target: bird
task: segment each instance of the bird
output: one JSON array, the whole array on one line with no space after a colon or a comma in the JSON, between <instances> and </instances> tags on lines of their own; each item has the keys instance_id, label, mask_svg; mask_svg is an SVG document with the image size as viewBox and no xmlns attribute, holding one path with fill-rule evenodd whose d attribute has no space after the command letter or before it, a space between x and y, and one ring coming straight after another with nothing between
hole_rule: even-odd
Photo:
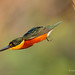
<instances>
[{"instance_id":1,"label":"bird","mask_svg":"<svg viewBox=\"0 0 75 75\"><path fill-rule=\"evenodd\" d=\"M62 21L60 21L55 24L54 25L42 26L35 27L31 29L21 37L19 37L11 41L8 45L9 46L3 47L5 48L0 49L0 53L2 51L8 50L6 49L17 50L24 49L28 48L32 46L36 43L40 42L46 39L48 40L46 41L50 41L48 38L48 37L55 27L59 25Z\"/></svg>"}]
</instances>

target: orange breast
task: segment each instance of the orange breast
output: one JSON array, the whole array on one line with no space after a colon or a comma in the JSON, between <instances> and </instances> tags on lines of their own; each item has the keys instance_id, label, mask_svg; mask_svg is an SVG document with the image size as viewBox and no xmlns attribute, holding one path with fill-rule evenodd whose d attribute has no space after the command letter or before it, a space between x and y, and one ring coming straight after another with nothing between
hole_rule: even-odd
<instances>
[{"instance_id":1,"label":"orange breast","mask_svg":"<svg viewBox=\"0 0 75 75\"><path fill-rule=\"evenodd\" d=\"M45 35L42 35L33 39L25 41L23 40L20 44L16 46L11 48L12 49L22 49L27 48L33 45L34 44L39 42L45 39L46 39L47 35L48 34L43 34Z\"/></svg>"},{"instance_id":2,"label":"orange breast","mask_svg":"<svg viewBox=\"0 0 75 75\"><path fill-rule=\"evenodd\" d=\"M46 39L47 35L48 34L43 34L45 35L42 35L33 39L26 41L25 42L22 48L27 48L31 46L36 43L37 43L45 39Z\"/></svg>"}]
</instances>

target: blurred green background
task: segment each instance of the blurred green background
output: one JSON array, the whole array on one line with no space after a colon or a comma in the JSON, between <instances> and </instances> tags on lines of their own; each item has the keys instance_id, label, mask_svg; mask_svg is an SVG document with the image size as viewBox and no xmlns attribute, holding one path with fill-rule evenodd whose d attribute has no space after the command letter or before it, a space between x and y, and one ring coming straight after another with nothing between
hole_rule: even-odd
<instances>
[{"instance_id":1,"label":"blurred green background","mask_svg":"<svg viewBox=\"0 0 75 75\"><path fill-rule=\"evenodd\" d=\"M38 26L52 25L59 21L64 21L57 27L56 27L49 37L49 38L53 41L49 42L46 40L45 40L42 42L38 43L31 47L23 50L8 50L0 53L0 75L75 75L75 12L73 8L73 5L72 0L0 0L0 48L2 48L8 45L9 42L15 38L22 36L30 29L33 27Z\"/></svg>"}]
</instances>

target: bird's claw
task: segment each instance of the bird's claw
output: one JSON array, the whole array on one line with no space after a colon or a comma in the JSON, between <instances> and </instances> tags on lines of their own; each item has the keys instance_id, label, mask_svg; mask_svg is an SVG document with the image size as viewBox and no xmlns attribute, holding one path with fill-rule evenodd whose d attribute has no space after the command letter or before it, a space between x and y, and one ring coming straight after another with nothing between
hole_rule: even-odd
<instances>
[{"instance_id":1,"label":"bird's claw","mask_svg":"<svg viewBox=\"0 0 75 75\"><path fill-rule=\"evenodd\" d=\"M46 37L47 41L53 41L51 40L50 40L47 38Z\"/></svg>"}]
</instances>

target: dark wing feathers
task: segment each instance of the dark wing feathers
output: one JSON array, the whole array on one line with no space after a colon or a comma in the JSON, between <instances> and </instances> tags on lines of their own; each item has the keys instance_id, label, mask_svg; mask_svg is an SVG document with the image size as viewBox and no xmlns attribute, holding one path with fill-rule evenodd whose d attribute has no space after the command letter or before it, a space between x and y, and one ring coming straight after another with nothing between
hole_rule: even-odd
<instances>
[{"instance_id":1,"label":"dark wing feathers","mask_svg":"<svg viewBox=\"0 0 75 75\"><path fill-rule=\"evenodd\" d=\"M42 26L40 27L35 27L28 31L23 37L25 40L29 40L39 36L49 32L50 30L50 29Z\"/></svg>"},{"instance_id":2,"label":"dark wing feathers","mask_svg":"<svg viewBox=\"0 0 75 75\"><path fill-rule=\"evenodd\" d=\"M47 26L35 27L28 31L23 37L23 39L28 40L32 39L39 36L49 32L49 31L53 29L63 21L61 21L51 26Z\"/></svg>"}]
</instances>

